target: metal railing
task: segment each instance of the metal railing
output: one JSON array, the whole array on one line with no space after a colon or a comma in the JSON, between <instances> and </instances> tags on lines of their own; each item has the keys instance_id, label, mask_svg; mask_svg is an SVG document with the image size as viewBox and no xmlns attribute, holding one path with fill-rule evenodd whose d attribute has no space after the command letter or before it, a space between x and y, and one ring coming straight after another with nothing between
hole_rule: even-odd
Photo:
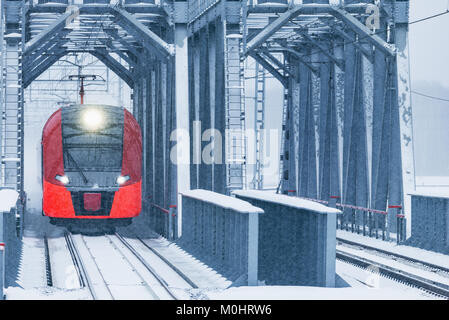
<instances>
[{"instance_id":1,"label":"metal railing","mask_svg":"<svg viewBox=\"0 0 449 320\"><path fill-rule=\"evenodd\" d=\"M247 202L228 196L204 190L192 190L182 193L182 235L178 242L182 248L225 276L236 284L258 285L258 281L259 215L263 213L261 209L253 206Z\"/></svg>"},{"instance_id":2,"label":"metal railing","mask_svg":"<svg viewBox=\"0 0 449 320\"><path fill-rule=\"evenodd\" d=\"M178 228L177 209L177 205L170 205L169 209L166 209L160 206L150 202L150 216L151 214L150 223L150 227L157 233L169 240L176 240L178 237Z\"/></svg>"},{"instance_id":3,"label":"metal railing","mask_svg":"<svg viewBox=\"0 0 449 320\"><path fill-rule=\"evenodd\" d=\"M449 197L447 196L434 194L412 194L411 211L411 237L406 241L410 245L425 249L448 254L449 252Z\"/></svg>"},{"instance_id":4,"label":"metal railing","mask_svg":"<svg viewBox=\"0 0 449 320\"><path fill-rule=\"evenodd\" d=\"M342 212L334 208L330 208L320 204L295 197L253 190L243 191L233 191L235 197L249 202L253 205L262 208L265 213L261 216L259 226L259 279L270 285L298 285L335 287L336 231L336 218Z\"/></svg>"},{"instance_id":5,"label":"metal railing","mask_svg":"<svg viewBox=\"0 0 449 320\"><path fill-rule=\"evenodd\" d=\"M328 201L302 197L299 198L320 203L327 206L337 208L342 210L343 214L338 216L337 221L337 228L341 230L349 231L353 233L361 234L365 236L373 237L387 241L391 241L392 235L388 230L387 221L388 221L387 216L390 214L396 214L397 223L396 224L396 233L393 238L396 238L397 245L405 242L406 238L406 218L401 212L403 206L395 205L388 206L388 211L379 210L346 204L338 203L337 202L340 197L334 196Z\"/></svg>"},{"instance_id":6,"label":"metal railing","mask_svg":"<svg viewBox=\"0 0 449 320\"><path fill-rule=\"evenodd\" d=\"M0 198L2 202L2 211L0 211L0 300L4 300L4 288L14 285L17 277L19 264L21 239L23 231L24 202L23 197L19 197L18 193L13 190L7 189L2 189L0 192Z\"/></svg>"}]
</instances>

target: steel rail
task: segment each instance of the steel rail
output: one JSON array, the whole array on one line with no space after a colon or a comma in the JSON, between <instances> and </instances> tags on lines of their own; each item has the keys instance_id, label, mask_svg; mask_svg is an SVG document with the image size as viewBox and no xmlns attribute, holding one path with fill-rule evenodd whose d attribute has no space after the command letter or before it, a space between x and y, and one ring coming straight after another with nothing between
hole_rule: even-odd
<instances>
[{"instance_id":1,"label":"steel rail","mask_svg":"<svg viewBox=\"0 0 449 320\"><path fill-rule=\"evenodd\" d=\"M46 272L46 277L47 285L49 286L53 286L52 274L51 267L51 263L49 249L47 236L45 234L44 239L45 262Z\"/></svg>"},{"instance_id":2,"label":"steel rail","mask_svg":"<svg viewBox=\"0 0 449 320\"><path fill-rule=\"evenodd\" d=\"M179 300L178 298L172 291L169 287L165 280L161 278L159 274L152 268L140 254L131 246L127 240L122 237L119 233L115 233L115 236L121 241L123 245L125 245L142 264L156 279L167 292L174 300Z\"/></svg>"},{"instance_id":3,"label":"steel rail","mask_svg":"<svg viewBox=\"0 0 449 320\"><path fill-rule=\"evenodd\" d=\"M386 250L378 248L364 244L361 244L357 242L344 239L337 237L336 240L341 243L350 245L360 247L364 249L375 251L383 254L402 259L411 262L418 264L420 264L431 269L435 269L440 270L444 272L449 273L449 268L441 266L435 264L404 255L396 253Z\"/></svg>"},{"instance_id":4,"label":"steel rail","mask_svg":"<svg viewBox=\"0 0 449 320\"><path fill-rule=\"evenodd\" d=\"M138 240L147 248L164 262L185 281L193 288L197 290L198 286L178 268L174 265L166 258L162 255L155 249L143 241L140 237L136 237L137 241Z\"/></svg>"},{"instance_id":5,"label":"steel rail","mask_svg":"<svg viewBox=\"0 0 449 320\"><path fill-rule=\"evenodd\" d=\"M378 268L379 274L403 283L409 286L424 290L436 296L442 297L449 300L449 286L429 280L413 274L379 263L374 261L337 250L336 255L337 260L341 260L365 269L369 267L374 267Z\"/></svg>"},{"instance_id":6,"label":"steel rail","mask_svg":"<svg viewBox=\"0 0 449 320\"><path fill-rule=\"evenodd\" d=\"M91 295L93 300L97 300L97 297L93 289L92 283L86 271L86 269L77 248L74 243L71 233L67 232L64 235L68 249L70 253L72 260L74 266L77 272L80 284L83 288L87 287Z\"/></svg>"}]
</instances>

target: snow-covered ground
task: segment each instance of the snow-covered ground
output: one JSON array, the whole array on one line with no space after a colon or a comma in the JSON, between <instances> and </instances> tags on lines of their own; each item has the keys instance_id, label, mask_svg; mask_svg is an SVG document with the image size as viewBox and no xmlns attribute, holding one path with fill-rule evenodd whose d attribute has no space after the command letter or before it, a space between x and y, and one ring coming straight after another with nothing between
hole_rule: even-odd
<instances>
[{"instance_id":1,"label":"snow-covered ground","mask_svg":"<svg viewBox=\"0 0 449 320\"><path fill-rule=\"evenodd\" d=\"M137 230L136 225L119 230L128 240L152 265L174 290L181 299L242 299L246 300L303 299L355 299L359 300L384 299L436 299L425 292L377 275L344 262L338 261L336 266L337 278L336 288L328 288L289 286L270 286L262 285L255 287L231 287L231 282L174 244L147 231ZM28 216L23 245L22 256L18 287L6 288L6 299L49 299L53 300L72 299L82 300L91 299L88 289L80 289L72 268L68 265L69 257L64 244L63 229L51 226L46 217L36 216ZM108 244L99 245L105 241L104 237L88 236L88 244L98 259L98 265L101 272L118 292L127 293L118 295L117 299L141 299L149 296L143 296L131 280L130 270L116 266L117 261L111 258L124 259ZM193 282L197 285L198 289L187 288L184 282L172 272L163 269L163 263L149 253L143 254L144 247L138 247L138 242L128 235L137 233L149 245L173 264ZM48 287L46 283L43 234L48 236L50 251L53 250L51 263L54 279L54 287ZM445 256L441 255L441 262L446 263ZM394 245L380 242L383 247ZM408 248L409 252L414 252L415 248ZM118 242L115 247L120 250ZM356 235L345 235L352 238ZM422 255L421 249L416 249Z\"/></svg>"}]
</instances>

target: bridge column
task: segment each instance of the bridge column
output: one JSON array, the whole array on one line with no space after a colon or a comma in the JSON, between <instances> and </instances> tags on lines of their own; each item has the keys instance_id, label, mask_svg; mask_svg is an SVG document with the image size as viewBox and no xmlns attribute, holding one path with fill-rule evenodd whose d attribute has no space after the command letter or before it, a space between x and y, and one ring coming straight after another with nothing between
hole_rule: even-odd
<instances>
[{"instance_id":1,"label":"bridge column","mask_svg":"<svg viewBox=\"0 0 449 320\"><path fill-rule=\"evenodd\" d=\"M345 47L345 87L344 106L344 135L343 158L343 199L344 203L353 204L363 207L367 207L368 203L367 139L365 113L363 101L363 82L362 59L361 53L357 50L352 42L346 40ZM346 219L348 216L349 212L345 212Z\"/></svg>"},{"instance_id":2,"label":"bridge column","mask_svg":"<svg viewBox=\"0 0 449 320\"><path fill-rule=\"evenodd\" d=\"M337 113L335 99L335 69L334 65L326 55L322 53L320 56L321 63L320 70L320 105L319 128L319 136L320 140L319 147L320 158L319 173L319 197L323 200L327 200L332 196L339 196L340 192L339 183L339 159L338 140ZM332 43L322 43L321 46L333 54L333 47Z\"/></svg>"},{"instance_id":3,"label":"bridge column","mask_svg":"<svg viewBox=\"0 0 449 320\"><path fill-rule=\"evenodd\" d=\"M5 40L2 55L5 64L4 69L4 104L2 110L4 122L4 128L2 128L2 186L13 188L20 192L23 191L23 185L24 179L23 175L24 153L23 143L24 133L24 101L22 75L22 57L24 38L22 23L22 2L18 1L2 1L2 15L1 24L5 26L4 33L1 38Z\"/></svg>"},{"instance_id":4,"label":"bridge column","mask_svg":"<svg viewBox=\"0 0 449 320\"><path fill-rule=\"evenodd\" d=\"M282 176L283 181L281 185L282 189L282 194L296 195L297 186L296 165L295 126L295 115L299 101L295 101L295 97L294 92L296 88L296 79L291 76L288 79L288 86L284 92L285 95L284 100L286 104L286 109L284 135L283 148L284 152L282 156L282 167L283 171ZM293 74L296 70L295 61L288 53L284 53L284 61L290 66L290 70Z\"/></svg>"},{"instance_id":5,"label":"bridge column","mask_svg":"<svg viewBox=\"0 0 449 320\"><path fill-rule=\"evenodd\" d=\"M226 193L226 148L225 139L226 121L225 92L225 75L224 46L225 39L224 32L224 26L220 18L214 22L215 56L215 101L214 124L214 128L221 133L221 146L215 145L215 152L221 154L221 159L216 159L214 166L214 191L222 194Z\"/></svg>"},{"instance_id":6,"label":"bridge column","mask_svg":"<svg viewBox=\"0 0 449 320\"><path fill-rule=\"evenodd\" d=\"M176 124L177 129L182 130L187 133L189 126L189 93L187 84L189 84L188 55L188 43L187 24L176 24L175 29L175 48L176 52L175 61L175 82L174 80L175 92ZM191 160L189 152L189 144L188 137L183 135L180 140L177 141L177 147L181 148L181 150L177 149L178 160L176 164L177 168L177 192L181 193L190 189L190 184L189 161ZM178 235L181 235L181 225L182 217L180 216L181 210L177 210L178 214ZM177 204L181 204L179 200Z\"/></svg>"},{"instance_id":7,"label":"bridge column","mask_svg":"<svg viewBox=\"0 0 449 320\"><path fill-rule=\"evenodd\" d=\"M205 134L211 127L211 113L210 94L211 90L210 81L209 56L210 56L209 49L209 27L207 26L200 31L199 38L199 52L200 50L199 59L199 121L201 121L201 132L199 132L200 136L198 139L202 141L198 144L201 146L200 153L200 159L198 182L199 180L199 189L212 190L212 165L210 157L210 152L206 154L210 147L209 145L211 142L209 137L204 136L207 140L203 142L203 133Z\"/></svg>"},{"instance_id":8,"label":"bridge column","mask_svg":"<svg viewBox=\"0 0 449 320\"><path fill-rule=\"evenodd\" d=\"M299 190L298 195L304 197L317 198L317 189L316 140L315 123L313 107L312 82L312 73L310 68L311 52L311 48L303 48L299 51L304 57L304 62L299 63L300 97L299 122L299 153L298 164Z\"/></svg>"},{"instance_id":9,"label":"bridge column","mask_svg":"<svg viewBox=\"0 0 449 320\"><path fill-rule=\"evenodd\" d=\"M375 48L374 52L373 75L373 122L372 137L371 194L371 208L379 210L385 210L387 206L388 195L389 185L388 187L389 174L389 170L385 170L389 165L391 155L390 151L391 127L391 99L388 98L387 94L390 90L387 85L388 73L387 58L384 53ZM386 29L387 25L386 20L382 17L380 26L381 30ZM387 31L383 32L379 31L378 36L387 41Z\"/></svg>"},{"instance_id":10,"label":"bridge column","mask_svg":"<svg viewBox=\"0 0 449 320\"><path fill-rule=\"evenodd\" d=\"M395 166L400 176L396 181L401 183L402 194L399 193L398 199L391 199L394 201L398 201L402 200L403 211L407 220L407 237L411 236L411 198L409 193L415 190L416 186L415 177L413 134L413 126L411 96L409 61L409 46L408 33L409 11L409 0L397 1L394 4L397 9L394 16L395 20L394 35L394 40L397 50L396 58L395 83L397 87L396 97L394 105L397 111L394 122L400 124L394 128L398 128L400 132L396 134L397 139L396 144L398 153L400 149L400 157L396 159ZM390 205L396 205L392 201ZM393 218L396 223L396 217Z\"/></svg>"},{"instance_id":11,"label":"bridge column","mask_svg":"<svg viewBox=\"0 0 449 320\"><path fill-rule=\"evenodd\" d=\"M188 51L189 61L189 125L190 147L190 189L195 189L199 188L199 164L201 160L200 145L197 136L201 134L201 129L199 126L199 99L200 87L199 83L200 67L200 58L199 37L196 35L192 35L188 41L189 53Z\"/></svg>"},{"instance_id":12,"label":"bridge column","mask_svg":"<svg viewBox=\"0 0 449 320\"><path fill-rule=\"evenodd\" d=\"M146 91L145 98L145 110L142 131L143 129L143 147L145 151L143 157L143 183L144 187L143 194L143 208L148 212L147 221L150 222L150 215L149 213L151 209L149 205L152 199L151 198L154 192L154 140L153 142L154 136L153 131L154 125L153 121L154 107L152 97L154 93L152 76L153 72L151 68L148 68L145 72L146 75L144 79Z\"/></svg>"}]
</instances>

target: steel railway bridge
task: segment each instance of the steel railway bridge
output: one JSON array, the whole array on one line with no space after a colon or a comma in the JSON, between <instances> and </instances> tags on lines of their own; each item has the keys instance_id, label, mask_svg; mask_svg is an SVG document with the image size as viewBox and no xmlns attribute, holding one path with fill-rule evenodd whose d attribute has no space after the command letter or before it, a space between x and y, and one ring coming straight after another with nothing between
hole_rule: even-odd
<instances>
[{"instance_id":1,"label":"steel railway bridge","mask_svg":"<svg viewBox=\"0 0 449 320\"><path fill-rule=\"evenodd\" d=\"M264 108L265 72L269 72L284 88L283 124L281 162L280 193L322 200L339 199L341 203L387 212L388 227L395 231L397 214L404 213L409 223L410 203L408 194L414 187L412 116L409 73L408 20L409 1L393 0L369 1L339 0L268 1L192 0L111 0L2 0L0 41L2 57L1 185L24 191L24 111L27 107L23 90L60 59L74 53L89 53L102 62L132 88L133 113L141 124L144 140L144 198L161 209L177 205L177 193L189 189L205 189L227 194L234 190L247 188L248 144L245 134L247 114L245 103L245 59L256 60L257 95L255 112L256 148L254 188L263 188L264 130L266 114ZM213 128L214 148L211 165L200 161L203 149L212 141L193 138L202 129ZM188 146L185 163L171 161L171 150L182 145ZM181 141L172 132L176 129L187 130L189 138ZM225 143L218 143L217 132L224 134Z\"/></svg>"}]
</instances>

